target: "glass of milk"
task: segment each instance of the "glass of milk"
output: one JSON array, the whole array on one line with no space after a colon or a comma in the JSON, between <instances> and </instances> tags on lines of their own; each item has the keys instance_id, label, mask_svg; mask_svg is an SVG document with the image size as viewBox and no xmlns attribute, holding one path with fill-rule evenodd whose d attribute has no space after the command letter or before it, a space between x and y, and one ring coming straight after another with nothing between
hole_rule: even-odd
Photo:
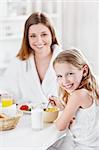
<instances>
[{"instance_id":1,"label":"glass of milk","mask_svg":"<svg viewBox=\"0 0 99 150\"><path fill-rule=\"evenodd\" d=\"M32 109L31 112L31 117L32 129L37 130L39 130L43 129L43 117L42 112L44 111L40 108L34 108L36 109Z\"/></svg>"}]
</instances>

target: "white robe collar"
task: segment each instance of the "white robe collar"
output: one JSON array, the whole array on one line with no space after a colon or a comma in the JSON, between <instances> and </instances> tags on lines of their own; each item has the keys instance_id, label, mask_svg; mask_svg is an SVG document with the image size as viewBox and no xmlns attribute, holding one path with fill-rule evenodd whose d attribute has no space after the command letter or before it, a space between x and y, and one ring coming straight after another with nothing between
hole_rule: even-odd
<instances>
[{"instance_id":1,"label":"white robe collar","mask_svg":"<svg viewBox=\"0 0 99 150\"><path fill-rule=\"evenodd\" d=\"M58 54L62 51L62 48L59 46L55 44L52 46L53 52L52 57L48 68L46 73L42 82L42 83L41 85L40 81L36 68L34 58L34 57L32 54L28 60L26 60L26 63L25 68L24 68L27 73L33 75L33 82L35 82L36 80L37 87L42 88L43 88L44 84L46 84L46 80L47 82L50 78L50 76L51 74L49 73L54 71L53 68L53 61Z\"/></svg>"},{"instance_id":2,"label":"white robe collar","mask_svg":"<svg viewBox=\"0 0 99 150\"><path fill-rule=\"evenodd\" d=\"M36 66L35 66L34 56L32 54L28 60L26 60L26 65L25 65L25 68L24 68L27 73L29 71L31 70L31 67L33 69L33 72L35 72L38 77L38 73L37 73ZM62 51L62 49L59 45L55 44L52 46L52 49L53 49L53 54L52 54L52 57L48 68L49 70L50 66L54 65L52 63L53 63L53 61L56 57ZM45 77L46 77L46 74ZM39 77L38 78L39 78Z\"/></svg>"}]
</instances>

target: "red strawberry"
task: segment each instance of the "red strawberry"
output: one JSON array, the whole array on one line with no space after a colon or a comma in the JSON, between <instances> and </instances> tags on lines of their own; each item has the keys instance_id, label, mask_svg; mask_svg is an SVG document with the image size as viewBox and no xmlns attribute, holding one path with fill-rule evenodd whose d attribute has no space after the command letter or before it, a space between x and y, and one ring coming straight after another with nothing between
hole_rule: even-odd
<instances>
[{"instance_id":1,"label":"red strawberry","mask_svg":"<svg viewBox=\"0 0 99 150\"><path fill-rule=\"evenodd\" d=\"M20 108L20 110L23 110L28 111L29 110L29 106L27 105L22 105Z\"/></svg>"}]
</instances>

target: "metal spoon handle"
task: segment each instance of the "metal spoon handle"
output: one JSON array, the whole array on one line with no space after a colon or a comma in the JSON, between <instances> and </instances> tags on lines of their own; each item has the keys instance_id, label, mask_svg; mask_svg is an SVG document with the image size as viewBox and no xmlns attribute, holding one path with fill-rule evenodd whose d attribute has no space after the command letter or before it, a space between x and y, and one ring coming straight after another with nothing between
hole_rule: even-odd
<instances>
[{"instance_id":1,"label":"metal spoon handle","mask_svg":"<svg viewBox=\"0 0 99 150\"><path fill-rule=\"evenodd\" d=\"M49 107L50 101L49 101L46 107L46 109Z\"/></svg>"}]
</instances>

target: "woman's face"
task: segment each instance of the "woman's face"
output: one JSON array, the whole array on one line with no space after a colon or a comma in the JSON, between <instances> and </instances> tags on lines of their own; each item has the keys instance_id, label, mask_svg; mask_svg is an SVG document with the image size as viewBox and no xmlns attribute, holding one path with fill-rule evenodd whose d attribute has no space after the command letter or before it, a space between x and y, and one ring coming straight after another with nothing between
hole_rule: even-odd
<instances>
[{"instance_id":1,"label":"woman's face","mask_svg":"<svg viewBox=\"0 0 99 150\"><path fill-rule=\"evenodd\" d=\"M87 73L87 69L89 69L85 66L80 70L76 67L71 64L67 63L56 63L55 66L55 70L57 78L58 83L60 87L67 91L69 93L70 93L77 89L79 86L81 82L82 78L84 75L85 74Z\"/></svg>"},{"instance_id":2,"label":"woman's face","mask_svg":"<svg viewBox=\"0 0 99 150\"><path fill-rule=\"evenodd\" d=\"M28 35L30 47L33 49L36 54L39 53L37 54L44 53L49 53L51 51L52 37L51 33L49 29L50 28L48 28L44 25L40 23L39 24L31 25L29 28Z\"/></svg>"}]
</instances>

